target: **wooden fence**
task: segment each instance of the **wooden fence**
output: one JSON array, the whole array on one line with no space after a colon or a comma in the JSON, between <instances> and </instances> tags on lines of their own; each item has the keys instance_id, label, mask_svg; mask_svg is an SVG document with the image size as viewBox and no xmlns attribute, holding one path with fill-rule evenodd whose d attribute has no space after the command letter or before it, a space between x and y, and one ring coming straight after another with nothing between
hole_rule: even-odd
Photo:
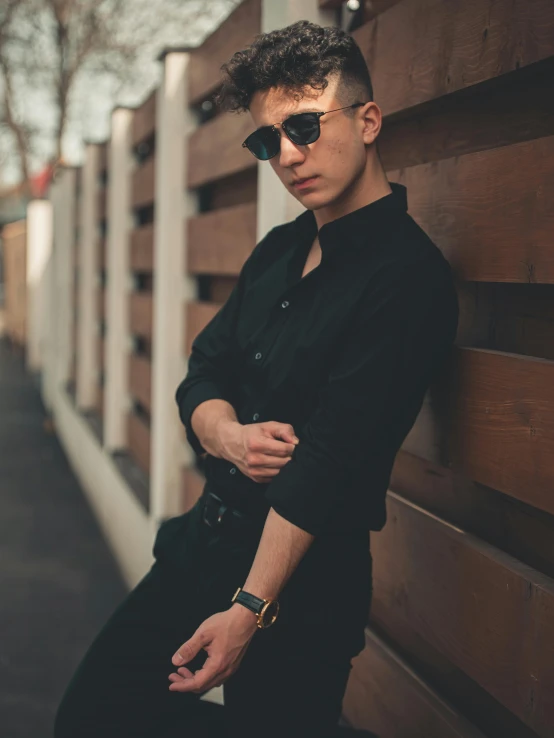
<instances>
[{"instance_id":1,"label":"wooden fence","mask_svg":"<svg viewBox=\"0 0 554 738\"><path fill-rule=\"evenodd\" d=\"M4 295L5 333L15 345L24 347L27 333L27 256L27 235L26 220L21 220L5 226L2 230L3 264L5 291Z\"/></svg>"},{"instance_id":2,"label":"wooden fence","mask_svg":"<svg viewBox=\"0 0 554 738\"><path fill-rule=\"evenodd\" d=\"M365 16L353 33L368 62L383 120L379 151L389 179L407 185L409 212L447 256L456 274L461 313L452 371L429 390L421 413L397 457L388 494L388 523L370 538L374 564L374 596L366 633L366 648L355 661L344 704L344 716L353 726L369 729L384 738L554 737L554 498L552 494L554 427L553 271L551 254L554 150L554 5L546 0L455 2L451 0L378 0L365 4ZM164 53L164 82L137 110L115 110L113 121L125 118L128 133L103 144L85 163L74 202L91 195L86 172L94 168L96 233L98 242L95 378L100 392L105 392L103 427L106 450L124 453L149 481L149 492L139 500L156 520L191 508L205 484L202 466L189 449L177 419L173 396L193 339L225 302L244 262L260 237L261 208L272 200L261 166L239 145L252 127L249 117L220 114L211 105L222 62L268 27L265 0L245 0L199 48ZM75 311L88 304L82 297L88 283L82 260L75 259ZM86 359L74 334L74 382L88 381L77 365ZM341 2L314 0L312 16L329 9L340 10ZM81 202L76 239L82 239L89 211ZM114 431L116 404L127 420ZM80 318L78 331L93 330Z\"/></svg>"}]
</instances>

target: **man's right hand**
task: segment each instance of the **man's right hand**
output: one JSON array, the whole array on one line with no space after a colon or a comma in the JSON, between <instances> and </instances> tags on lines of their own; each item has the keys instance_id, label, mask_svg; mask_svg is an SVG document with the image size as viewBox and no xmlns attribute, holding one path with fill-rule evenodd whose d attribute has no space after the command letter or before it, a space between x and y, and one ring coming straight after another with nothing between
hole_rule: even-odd
<instances>
[{"instance_id":1,"label":"man's right hand","mask_svg":"<svg viewBox=\"0 0 554 738\"><path fill-rule=\"evenodd\" d=\"M299 440L296 436L292 425L275 421L270 421L254 424L243 425L237 422L228 422L222 422L218 430L218 436L221 447L221 456L230 461L244 474L256 482L267 483L280 472L281 468L290 461L293 451Z\"/></svg>"}]
</instances>

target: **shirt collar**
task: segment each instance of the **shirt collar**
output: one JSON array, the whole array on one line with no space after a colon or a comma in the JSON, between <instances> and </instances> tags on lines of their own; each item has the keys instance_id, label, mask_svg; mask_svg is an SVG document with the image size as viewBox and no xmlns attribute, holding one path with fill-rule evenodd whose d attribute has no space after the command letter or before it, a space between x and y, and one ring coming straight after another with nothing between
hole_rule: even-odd
<instances>
[{"instance_id":1,"label":"shirt collar","mask_svg":"<svg viewBox=\"0 0 554 738\"><path fill-rule=\"evenodd\" d=\"M302 239L306 238L312 243L318 234L323 259L336 250L341 250L345 242L357 244L363 243L367 244L367 240L393 223L400 213L407 212L407 187L397 182L389 182L392 192L364 206L325 224L318 230L313 210L307 210L300 214L294 221Z\"/></svg>"}]
</instances>

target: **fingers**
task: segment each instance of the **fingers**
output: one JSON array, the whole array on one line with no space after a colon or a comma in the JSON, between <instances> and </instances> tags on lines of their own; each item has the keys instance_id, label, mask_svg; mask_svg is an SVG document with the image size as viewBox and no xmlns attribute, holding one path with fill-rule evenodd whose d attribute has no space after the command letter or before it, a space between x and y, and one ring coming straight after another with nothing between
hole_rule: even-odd
<instances>
[{"instance_id":1,"label":"fingers","mask_svg":"<svg viewBox=\"0 0 554 738\"><path fill-rule=\"evenodd\" d=\"M185 674L170 674L169 678L172 682L169 687L169 691L190 692L203 692L208 690L220 683L223 676L222 669L222 665L214 660L209 663L212 657L208 657L202 668L197 671L194 675L187 669L185 669ZM177 670L181 673L181 668Z\"/></svg>"}]
</instances>

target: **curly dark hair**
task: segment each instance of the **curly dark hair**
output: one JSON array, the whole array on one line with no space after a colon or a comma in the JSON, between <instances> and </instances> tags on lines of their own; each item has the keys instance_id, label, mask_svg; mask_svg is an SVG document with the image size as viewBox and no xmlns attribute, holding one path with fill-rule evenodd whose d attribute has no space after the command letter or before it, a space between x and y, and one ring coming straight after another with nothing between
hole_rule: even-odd
<instances>
[{"instance_id":1,"label":"curly dark hair","mask_svg":"<svg viewBox=\"0 0 554 738\"><path fill-rule=\"evenodd\" d=\"M373 101L373 90L369 71L361 50L351 35L336 27L323 27L306 20L301 20L284 28L257 35L250 46L234 54L221 68L224 75L221 87L214 97L214 102L220 109L232 112L248 111L255 92L277 87L282 88L297 100L302 99L307 86L322 92L328 85L328 76L340 75L336 98L343 104Z\"/></svg>"}]
</instances>

